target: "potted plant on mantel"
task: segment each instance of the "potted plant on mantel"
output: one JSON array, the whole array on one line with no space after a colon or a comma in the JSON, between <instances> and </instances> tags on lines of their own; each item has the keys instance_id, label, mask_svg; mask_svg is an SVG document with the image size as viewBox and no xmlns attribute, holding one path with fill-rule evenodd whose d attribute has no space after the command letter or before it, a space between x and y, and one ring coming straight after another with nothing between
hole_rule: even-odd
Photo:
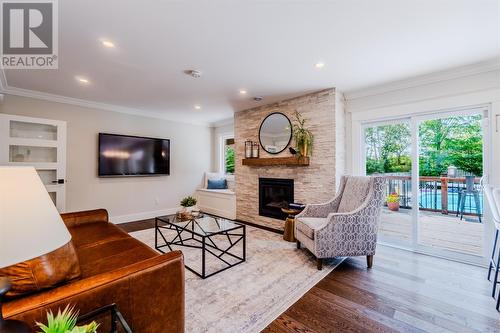
<instances>
[{"instance_id":1,"label":"potted plant on mantel","mask_svg":"<svg viewBox=\"0 0 500 333\"><path fill-rule=\"evenodd\" d=\"M312 155L312 151L313 147L314 137L311 131L305 127L306 119L297 111L295 111L294 115L293 134L297 150L301 156L308 156Z\"/></svg>"},{"instance_id":2,"label":"potted plant on mantel","mask_svg":"<svg viewBox=\"0 0 500 333\"><path fill-rule=\"evenodd\" d=\"M386 199L387 203L388 209L392 211L398 211L400 207L400 200L399 196L396 192L392 192L394 193L389 194Z\"/></svg>"}]
</instances>

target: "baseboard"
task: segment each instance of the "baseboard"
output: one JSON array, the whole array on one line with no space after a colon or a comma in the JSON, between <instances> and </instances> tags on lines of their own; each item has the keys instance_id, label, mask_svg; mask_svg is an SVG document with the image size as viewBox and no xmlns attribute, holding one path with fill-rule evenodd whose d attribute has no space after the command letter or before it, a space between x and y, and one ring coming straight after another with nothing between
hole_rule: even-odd
<instances>
[{"instance_id":1,"label":"baseboard","mask_svg":"<svg viewBox=\"0 0 500 333\"><path fill-rule=\"evenodd\" d=\"M125 215L115 216L110 216L110 221L115 224L119 224L124 223L138 221L153 218L158 216L175 214L178 210L178 208L168 208L160 210L153 211L143 212Z\"/></svg>"}]
</instances>

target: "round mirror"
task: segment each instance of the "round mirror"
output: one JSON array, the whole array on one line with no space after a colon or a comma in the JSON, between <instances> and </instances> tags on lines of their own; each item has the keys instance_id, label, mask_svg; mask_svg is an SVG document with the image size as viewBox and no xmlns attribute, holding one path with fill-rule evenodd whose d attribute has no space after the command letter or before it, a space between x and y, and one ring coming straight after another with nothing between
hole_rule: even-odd
<instances>
[{"instance_id":1,"label":"round mirror","mask_svg":"<svg viewBox=\"0 0 500 333\"><path fill-rule=\"evenodd\" d=\"M269 115L262 121L259 131L259 140L262 147L265 151L271 154L278 154L287 148L292 138L292 125L288 117L282 113L277 112Z\"/></svg>"}]
</instances>

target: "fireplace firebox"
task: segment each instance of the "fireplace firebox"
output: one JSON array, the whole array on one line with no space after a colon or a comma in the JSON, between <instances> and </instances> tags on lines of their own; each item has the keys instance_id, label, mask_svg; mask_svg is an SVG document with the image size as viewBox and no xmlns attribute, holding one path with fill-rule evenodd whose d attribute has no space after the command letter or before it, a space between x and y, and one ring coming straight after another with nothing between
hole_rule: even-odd
<instances>
[{"instance_id":1,"label":"fireplace firebox","mask_svg":"<svg viewBox=\"0 0 500 333\"><path fill-rule=\"evenodd\" d=\"M259 215L279 219L285 219L287 215L282 212L281 208L287 208L290 203L294 202L294 183L293 179L260 178L259 179Z\"/></svg>"}]
</instances>

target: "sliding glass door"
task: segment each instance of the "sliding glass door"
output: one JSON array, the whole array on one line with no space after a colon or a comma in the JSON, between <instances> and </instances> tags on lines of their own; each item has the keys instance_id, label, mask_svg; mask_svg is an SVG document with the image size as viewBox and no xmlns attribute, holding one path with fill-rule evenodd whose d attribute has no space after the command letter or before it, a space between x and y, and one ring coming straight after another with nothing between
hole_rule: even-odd
<instances>
[{"instance_id":1,"label":"sliding glass door","mask_svg":"<svg viewBox=\"0 0 500 333\"><path fill-rule=\"evenodd\" d=\"M485 140L487 109L482 107L411 117L402 119L364 124L363 133L364 168L367 175L382 175L386 177L386 195L379 230L379 242L404 247L454 259L479 263L483 261L485 253L485 228L483 198L480 181L485 169Z\"/></svg>"},{"instance_id":2,"label":"sliding glass door","mask_svg":"<svg viewBox=\"0 0 500 333\"><path fill-rule=\"evenodd\" d=\"M413 243L412 192L412 158L411 135L411 120L399 120L390 122L377 123L364 128L365 155L365 170L367 175L383 175L386 179L386 188L385 192L386 202L382 210L381 220L379 230L379 237L381 241L397 245L409 246Z\"/></svg>"},{"instance_id":3,"label":"sliding glass door","mask_svg":"<svg viewBox=\"0 0 500 333\"><path fill-rule=\"evenodd\" d=\"M418 134L419 152L418 156L419 182L418 245L442 252L449 252L477 256L482 256L484 251L483 197L480 180L483 175L484 133L482 126L484 114L479 110L468 110L460 113L444 115L434 115L418 118Z\"/></svg>"}]
</instances>

